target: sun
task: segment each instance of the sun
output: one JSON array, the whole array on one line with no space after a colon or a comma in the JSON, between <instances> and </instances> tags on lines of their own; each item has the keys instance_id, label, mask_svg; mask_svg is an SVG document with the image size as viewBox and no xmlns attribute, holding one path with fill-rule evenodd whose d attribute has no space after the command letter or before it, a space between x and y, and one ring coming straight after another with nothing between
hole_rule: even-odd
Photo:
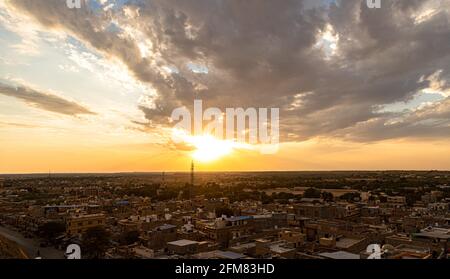
<instances>
[{"instance_id":1,"label":"sun","mask_svg":"<svg viewBox=\"0 0 450 279\"><path fill-rule=\"evenodd\" d=\"M234 142L230 141L220 140L210 135L204 135L200 136L195 136L191 137L191 143L195 149L191 155L194 160L202 162L211 162L219 159L232 153L234 148Z\"/></svg>"},{"instance_id":2,"label":"sun","mask_svg":"<svg viewBox=\"0 0 450 279\"><path fill-rule=\"evenodd\" d=\"M190 149L191 147L190 155L194 160L199 162L206 163L215 161L227 156L231 155L235 150L253 150L254 146L250 145L250 144L238 142L234 140L230 140L220 139L209 134L197 135L191 135L184 130L180 129L172 129L172 134L173 138L176 138L176 141L185 143Z\"/></svg>"}]
</instances>

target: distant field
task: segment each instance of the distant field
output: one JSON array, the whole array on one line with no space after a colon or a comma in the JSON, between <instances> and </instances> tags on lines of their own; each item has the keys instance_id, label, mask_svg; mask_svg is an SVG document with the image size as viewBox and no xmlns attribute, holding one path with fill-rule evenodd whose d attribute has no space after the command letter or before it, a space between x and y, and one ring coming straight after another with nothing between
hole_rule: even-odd
<instances>
[{"instance_id":1,"label":"distant field","mask_svg":"<svg viewBox=\"0 0 450 279\"><path fill-rule=\"evenodd\" d=\"M308 187L295 187L291 189L287 188L277 188L264 190L265 193L270 196L274 193L278 194L279 193L288 193L296 195L303 195L303 194ZM323 189L327 192L328 192L332 193L334 197L339 197L347 193L351 193L356 191L355 190L349 189Z\"/></svg>"}]
</instances>

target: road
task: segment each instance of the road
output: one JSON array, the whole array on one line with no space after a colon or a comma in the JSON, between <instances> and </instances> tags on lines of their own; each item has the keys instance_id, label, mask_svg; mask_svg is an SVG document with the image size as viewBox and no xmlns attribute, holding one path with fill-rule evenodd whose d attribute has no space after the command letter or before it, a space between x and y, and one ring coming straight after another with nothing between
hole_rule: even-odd
<instances>
[{"instance_id":1,"label":"road","mask_svg":"<svg viewBox=\"0 0 450 279\"><path fill-rule=\"evenodd\" d=\"M38 250L40 252L40 256L44 259L64 259L64 252L56 249L52 247L47 247L43 248L39 246L39 241L35 239L30 239L26 238L18 232L4 226L0 226L0 234L6 238L18 244L27 254L31 258L35 258Z\"/></svg>"}]
</instances>

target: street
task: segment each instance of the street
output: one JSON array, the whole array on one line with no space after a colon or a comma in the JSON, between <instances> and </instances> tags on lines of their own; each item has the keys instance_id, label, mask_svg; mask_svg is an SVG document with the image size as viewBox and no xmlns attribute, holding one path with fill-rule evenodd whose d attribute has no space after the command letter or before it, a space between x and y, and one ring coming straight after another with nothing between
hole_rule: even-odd
<instances>
[{"instance_id":1,"label":"street","mask_svg":"<svg viewBox=\"0 0 450 279\"><path fill-rule=\"evenodd\" d=\"M31 258L35 258L39 250L40 256L44 259L64 259L64 252L56 249L52 247L47 247L43 248L39 246L39 241L35 239L28 239L23 236L18 232L4 226L0 226L0 235L1 235L18 244L27 254Z\"/></svg>"}]
</instances>

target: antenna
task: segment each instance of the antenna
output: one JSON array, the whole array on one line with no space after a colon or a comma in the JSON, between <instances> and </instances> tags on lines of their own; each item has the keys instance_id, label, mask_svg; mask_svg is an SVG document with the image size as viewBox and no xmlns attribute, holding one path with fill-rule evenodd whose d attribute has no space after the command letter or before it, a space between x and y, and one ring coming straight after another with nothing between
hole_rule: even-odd
<instances>
[{"instance_id":1,"label":"antenna","mask_svg":"<svg viewBox=\"0 0 450 279\"><path fill-rule=\"evenodd\" d=\"M189 197L190 199L192 198L191 194L192 196L192 192L194 185L194 160L192 160L191 163L191 170L190 181L191 179L190 184Z\"/></svg>"}]
</instances>

